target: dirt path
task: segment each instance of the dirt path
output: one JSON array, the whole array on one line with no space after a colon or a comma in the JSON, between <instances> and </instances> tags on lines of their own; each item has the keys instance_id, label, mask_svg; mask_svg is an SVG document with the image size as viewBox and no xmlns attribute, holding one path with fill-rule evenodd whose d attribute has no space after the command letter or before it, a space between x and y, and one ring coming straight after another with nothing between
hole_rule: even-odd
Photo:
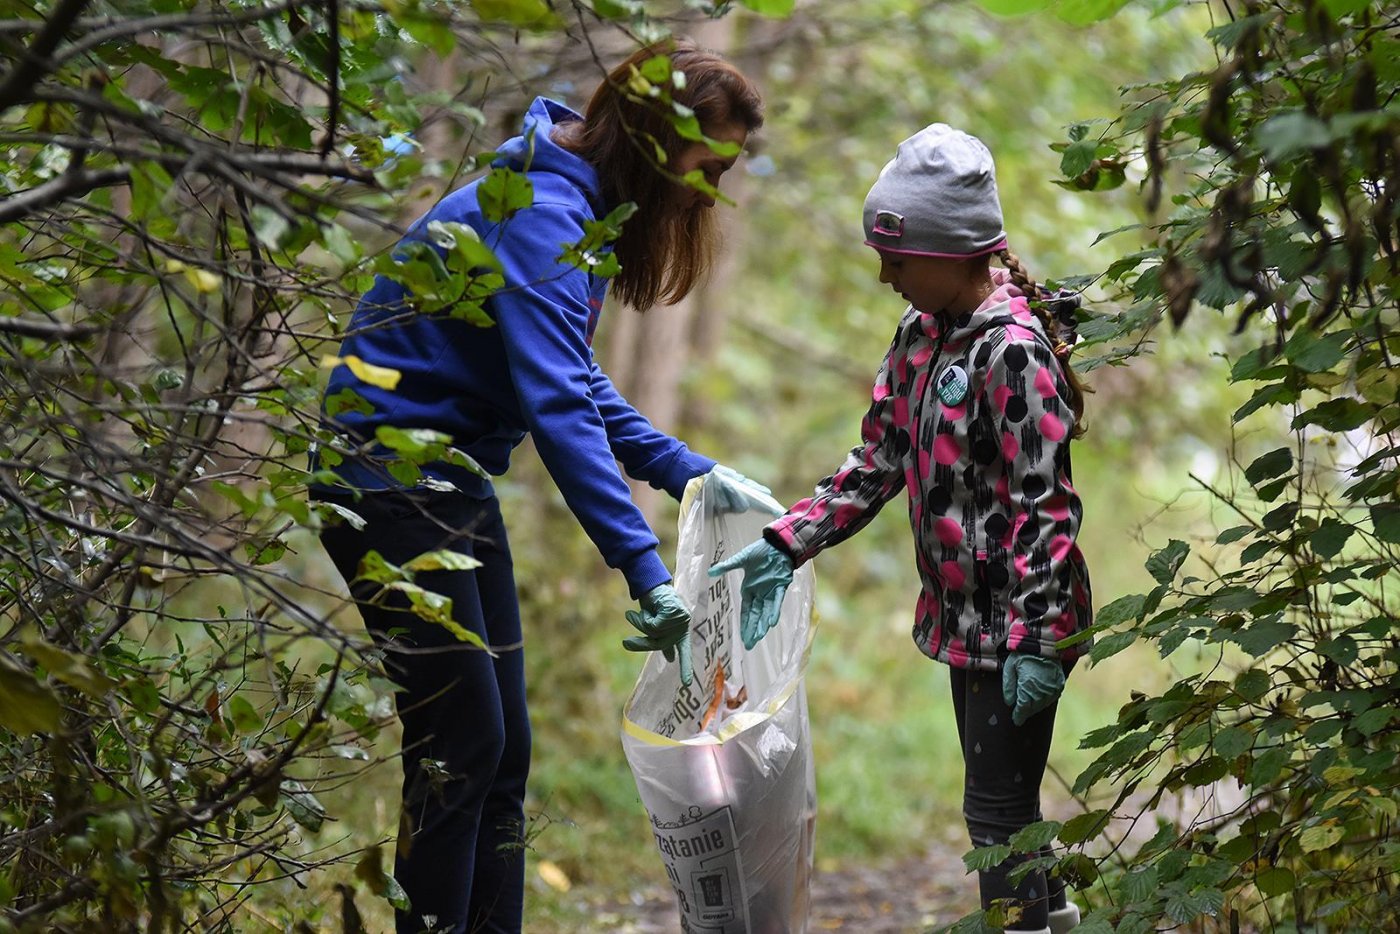
<instances>
[{"instance_id":1,"label":"dirt path","mask_svg":"<svg viewBox=\"0 0 1400 934\"><path fill-rule=\"evenodd\" d=\"M953 922L976 907L976 879L966 876L958 845L950 845L922 857L872 866L847 866L815 873L812 890L812 908L808 932L836 931L863 934L920 934ZM673 897L669 891L658 886L636 893L633 904L604 906L598 914L599 929L624 934L681 934Z\"/></svg>"}]
</instances>

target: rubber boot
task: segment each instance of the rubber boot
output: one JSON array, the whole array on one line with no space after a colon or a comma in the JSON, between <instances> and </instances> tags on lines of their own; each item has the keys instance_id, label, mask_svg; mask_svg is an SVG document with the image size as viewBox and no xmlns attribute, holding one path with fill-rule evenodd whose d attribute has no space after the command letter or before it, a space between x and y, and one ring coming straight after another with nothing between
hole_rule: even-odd
<instances>
[{"instance_id":1,"label":"rubber boot","mask_svg":"<svg viewBox=\"0 0 1400 934\"><path fill-rule=\"evenodd\" d=\"M1068 902L1065 908L1049 911L1048 921L1050 934L1065 934L1078 925L1081 918L1079 908L1074 903Z\"/></svg>"}]
</instances>

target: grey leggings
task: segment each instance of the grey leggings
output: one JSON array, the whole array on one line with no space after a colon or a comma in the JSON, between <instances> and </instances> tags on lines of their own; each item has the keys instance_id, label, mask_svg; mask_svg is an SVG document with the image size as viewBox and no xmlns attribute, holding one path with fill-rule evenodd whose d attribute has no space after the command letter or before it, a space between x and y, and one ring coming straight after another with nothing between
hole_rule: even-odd
<instances>
[{"instance_id":1,"label":"grey leggings","mask_svg":"<svg viewBox=\"0 0 1400 934\"><path fill-rule=\"evenodd\" d=\"M963 813L974 846L1005 844L1015 832L1042 819L1039 792L1051 744L1056 708L1053 704L1018 727L1012 721L1010 709L1003 700L1001 671L972 671L951 668L952 696L965 766ZM1064 884L1038 870L1030 873L1016 886L1007 877L1016 866L1035 855L1016 854L995 868L978 873L982 907L989 908L993 900L1012 899L1022 907L1022 916L1006 930L1039 930L1048 927L1048 911L1066 907Z\"/></svg>"}]
</instances>

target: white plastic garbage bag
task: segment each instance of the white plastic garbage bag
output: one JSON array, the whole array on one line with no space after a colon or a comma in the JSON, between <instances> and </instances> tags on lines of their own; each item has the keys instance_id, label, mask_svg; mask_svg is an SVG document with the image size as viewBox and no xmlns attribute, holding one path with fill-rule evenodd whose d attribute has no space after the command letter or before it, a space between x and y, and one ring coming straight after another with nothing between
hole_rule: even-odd
<instances>
[{"instance_id":1,"label":"white plastic garbage bag","mask_svg":"<svg viewBox=\"0 0 1400 934\"><path fill-rule=\"evenodd\" d=\"M813 630L811 564L798 569L788 590L780 620L753 650L745 650L739 637L740 570L712 580L707 568L758 538L771 516L760 508L742 514L718 513L707 501L706 478L696 478L687 489L682 507L674 586L693 609L692 642L695 678L689 688L680 685L678 667L652 652L624 710L622 743L677 903L685 934L797 934L806 930L813 855L816 802L808 716L803 681Z\"/></svg>"}]
</instances>

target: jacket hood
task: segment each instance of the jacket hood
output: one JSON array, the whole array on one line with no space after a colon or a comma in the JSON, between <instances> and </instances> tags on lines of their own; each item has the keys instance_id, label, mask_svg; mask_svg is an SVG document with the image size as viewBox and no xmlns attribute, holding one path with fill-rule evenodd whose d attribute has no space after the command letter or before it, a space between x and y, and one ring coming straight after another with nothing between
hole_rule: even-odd
<instances>
[{"instance_id":1,"label":"jacket hood","mask_svg":"<svg viewBox=\"0 0 1400 934\"><path fill-rule=\"evenodd\" d=\"M509 139L499 148L492 166L509 168L518 172L544 171L559 175L583 191L596 206L600 201L599 182L596 170L588 161L556 144L551 137L552 130L559 124L582 119L581 115L559 102L539 96L533 102L525 114L521 135Z\"/></svg>"},{"instance_id":2,"label":"jacket hood","mask_svg":"<svg viewBox=\"0 0 1400 934\"><path fill-rule=\"evenodd\" d=\"M945 346L956 347L986 331L994 320L1010 315L1015 318L1018 324L1044 334L1044 328L1029 307L1020 288L1009 281L1004 272L997 269L994 273L994 290L975 310L953 317L942 314L930 314L919 312L921 327L932 337L942 336Z\"/></svg>"}]
</instances>

